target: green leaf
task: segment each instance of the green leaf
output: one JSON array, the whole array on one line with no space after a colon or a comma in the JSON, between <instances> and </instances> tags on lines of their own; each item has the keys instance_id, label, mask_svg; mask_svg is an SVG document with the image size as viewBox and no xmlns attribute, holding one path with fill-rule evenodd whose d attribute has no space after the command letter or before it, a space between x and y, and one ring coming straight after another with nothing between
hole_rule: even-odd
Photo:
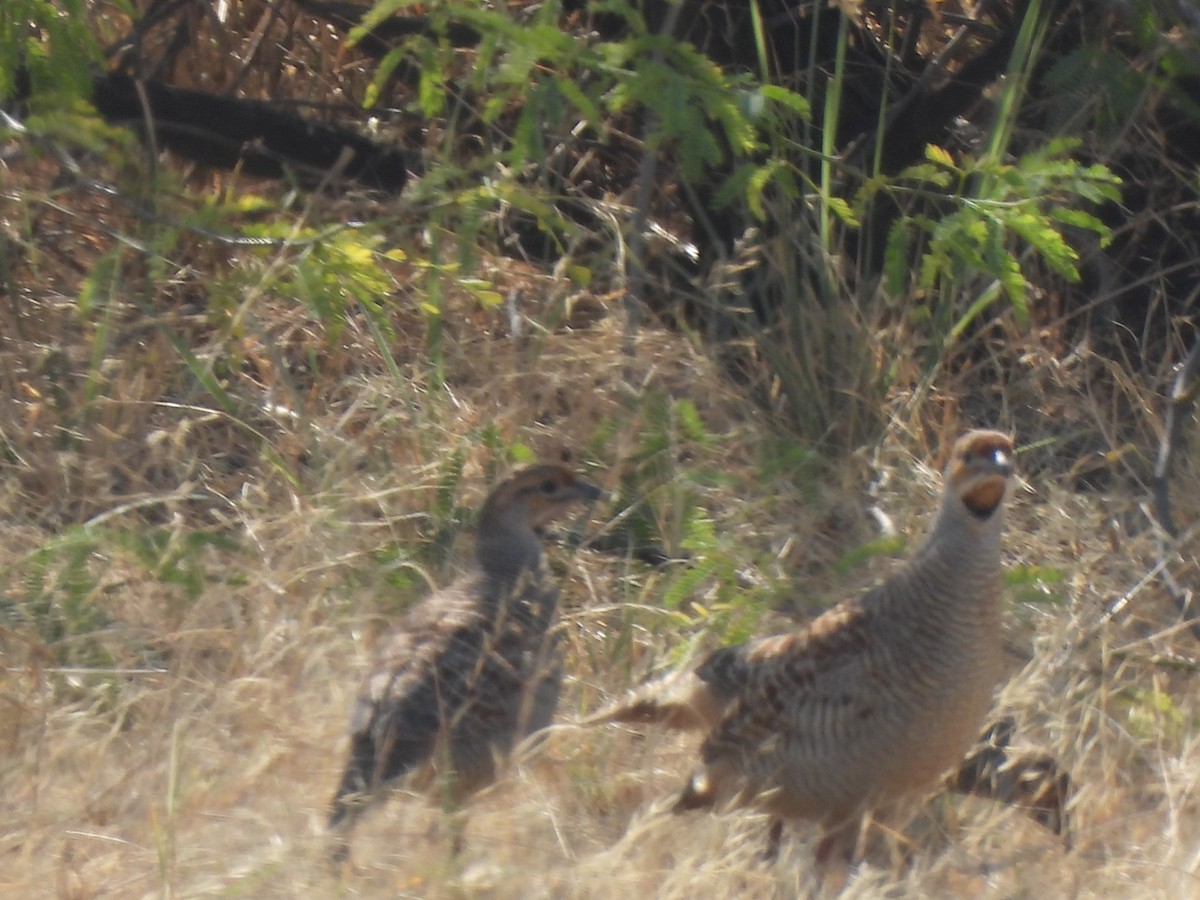
<instances>
[{"instance_id":1,"label":"green leaf","mask_svg":"<svg viewBox=\"0 0 1200 900\"><path fill-rule=\"evenodd\" d=\"M860 227L860 223L850 206L843 198L836 196L829 196L827 200L828 207L844 224L852 228L856 228Z\"/></svg>"},{"instance_id":2,"label":"green leaf","mask_svg":"<svg viewBox=\"0 0 1200 900\"><path fill-rule=\"evenodd\" d=\"M1011 303L1018 326L1023 329L1028 327L1029 321L1029 307L1027 293L1027 283L1022 273L1018 260L1011 253L1005 253L1002 258L999 276L1000 281Z\"/></svg>"},{"instance_id":3,"label":"green leaf","mask_svg":"<svg viewBox=\"0 0 1200 900\"><path fill-rule=\"evenodd\" d=\"M953 171L960 171L956 165L953 158L947 151L940 147L929 143L925 148L925 158L930 161Z\"/></svg>"},{"instance_id":4,"label":"green leaf","mask_svg":"<svg viewBox=\"0 0 1200 900\"><path fill-rule=\"evenodd\" d=\"M525 444L520 442L513 442L509 448L509 454L510 458L514 463L523 464L527 464L535 462L537 457L532 448Z\"/></svg>"},{"instance_id":5,"label":"green leaf","mask_svg":"<svg viewBox=\"0 0 1200 900\"><path fill-rule=\"evenodd\" d=\"M944 189L949 187L954 179L952 173L943 168L929 164L916 164L903 170L901 178L927 184Z\"/></svg>"},{"instance_id":6,"label":"green leaf","mask_svg":"<svg viewBox=\"0 0 1200 900\"><path fill-rule=\"evenodd\" d=\"M884 288L892 297L902 297L907 290L912 268L912 226L909 220L897 218L890 226L885 248L884 269Z\"/></svg>"},{"instance_id":7,"label":"green leaf","mask_svg":"<svg viewBox=\"0 0 1200 900\"><path fill-rule=\"evenodd\" d=\"M1067 574L1065 570L1060 568L1035 565L1011 565L1005 569L1005 584L1012 587L1034 585L1055 585L1065 583L1067 579Z\"/></svg>"},{"instance_id":8,"label":"green leaf","mask_svg":"<svg viewBox=\"0 0 1200 900\"><path fill-rule=\"evenodd\" d=\"M902 553L906 545L905 539L901 536L892 536L871 541L851 550L843 555L834 565L834 570L840 574L844 574L860 566L870 559L880 556L897 556Z\"/></svg>"},{"instance_id":9,"label":"green leaf","mask_svg":"<svg viewBox=\"0 0 1200 900\"><path fill-rule=\"evenodd\" d=\"M1112 230L1101 220L1095 216L1079 209L1063 207L1056 207L1049 213L1055 220L1074 227L1092 231L1099 235L1101 247L1107 247L1113 238Z\"/></svg>"},{"instance_id":10,"label":"green leaf","mask_svg":"<svg viewBox=\"0 0 1200 900\"><path fill-rule=\"evenodd\" d=\"M704 426L698 410L693 402L683 398L675 403L674 410L677 415L685 437L698 443L706 443L712 439Z\"/></svg>"},{"instance_id":11,"label":"green leaf","mask_svg":"<svg viewBox=\"0 0 1200 900\"><path fill-rule=\"evenodd\" d=\"M1065 240L1059 231L1043 216L1030 213L1019 213L1008 218L1005 223L1027 241L1044 259L1056 273L1072 282L1079 281L1079 274L1075 264L1078 260L1078 254Z\"/></svg>"},{"instance_id":12,"label":"green leaf","mask_svg":"<svg viewBox=\"0 0 1200 900\"><path fill-rule=\"evenodd\" d=\"M805 97L781 86L768 84L760 87L759 92L765 98L782 106L803 118L808 119L811 114L811 105Z\"/></svg>"}]
</instances>

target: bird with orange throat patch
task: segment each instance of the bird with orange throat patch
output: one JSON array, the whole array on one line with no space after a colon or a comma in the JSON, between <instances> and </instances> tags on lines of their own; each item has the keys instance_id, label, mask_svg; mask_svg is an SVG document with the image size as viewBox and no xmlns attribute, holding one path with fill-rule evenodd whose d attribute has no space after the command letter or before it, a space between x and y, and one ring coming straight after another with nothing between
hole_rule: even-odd
<instances>
[{"instance_id":1,"label":"bird with orange throat patch","mask_svg":"<svg viewBox=\"0 0 1200 900\"><path fill-rule=\"evenodd\" d=\"M985 722L1002 669L1001 621L1002 595L1001 536L1004 504L1013 474L1011 438L997 431L975 430L958 439L949 457L939 509L928 538L902 570L861 596L844 601L798 631L716 650L697 666L639 688L618 704L584 720L584 724L650 723L705 732L700 763L674 800L674 811L743 805L767 811L772 817L770 855L777 851L784 819L820 822L825 835L817 850L818 861L827 860L836 846L851 855L863 816L903 796L929 790L963 761Z\"/></svg>"}]
</instances>

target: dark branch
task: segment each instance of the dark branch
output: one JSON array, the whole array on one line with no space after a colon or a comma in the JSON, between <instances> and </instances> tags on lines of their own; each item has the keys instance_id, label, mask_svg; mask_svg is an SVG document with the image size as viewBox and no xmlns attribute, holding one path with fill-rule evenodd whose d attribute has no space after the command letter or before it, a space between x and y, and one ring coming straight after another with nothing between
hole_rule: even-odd
<instances>
[{"instance_id":1,"label":"dark branch","mask_svg":"<svg viewBox=\"0 0 1200 900\"><path fill-rule=\"evenodd\" d=\"M228 170L237 167L252 175L279 178L290 167L306 185L317 184L332 171L370 188L399 193L407 181L408 155L401 150L379 145L353 131L313 122L264 102L219 96L148 81L138 82L126 75L111 73L95 78L92 98L99 112L110 123L131 126L143 124L151 131L155 143L189 159Z\"/></svg>"}]
</instances>

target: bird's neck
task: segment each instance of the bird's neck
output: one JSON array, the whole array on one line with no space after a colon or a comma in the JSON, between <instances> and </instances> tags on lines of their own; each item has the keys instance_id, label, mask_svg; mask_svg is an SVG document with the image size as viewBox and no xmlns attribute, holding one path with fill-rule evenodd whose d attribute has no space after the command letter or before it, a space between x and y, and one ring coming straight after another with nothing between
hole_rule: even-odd
<instances>
[{"instance_id":1,"label":"bird's neck","mask_svg":"<svg viewBox=\"0 0 1200 900\"><path fill-rule=\"evenodd\" d=\"M502 516L494 516L481 521L476 544L476 561L485 578L496 588L509 588L516 582L524 571L537 568L541 558L541 542L537 534L524 523L505 522Z\"/></svg>"},{"instance_id":2,"label":"bird's neck","mask_svg":"<svg viewBox=\"0 0 1200 900\"><path fill-rule=\"evenodd\" d=\"M1001 551L1002 511L998 510L988 522L970 521L961 507L944 508L940 511L929 536L908 567L910 582L918 588L917 595L929 598L957 598L953 606L960 609L970 606L969 599L973 597L994 603L1002 576Z\"/></svg>"}]
</instances>

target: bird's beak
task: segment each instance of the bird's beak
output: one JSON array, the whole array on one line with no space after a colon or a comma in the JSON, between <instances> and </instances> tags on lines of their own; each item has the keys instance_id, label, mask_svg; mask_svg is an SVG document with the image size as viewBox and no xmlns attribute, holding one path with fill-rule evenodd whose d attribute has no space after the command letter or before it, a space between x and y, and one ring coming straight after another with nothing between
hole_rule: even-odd
<instances>
[{"instance_id":1,"label":"bird's beak","mask_svg":"<svg viewBox=\"0 0 1200 900\"><path fill-rule=\"evenodd\" d=\"M575 484L575 488L579 495L580 499L594 502L606 498L606 493L601 488L591 483L578 478Z\"/></svg>"}]
</instances>

